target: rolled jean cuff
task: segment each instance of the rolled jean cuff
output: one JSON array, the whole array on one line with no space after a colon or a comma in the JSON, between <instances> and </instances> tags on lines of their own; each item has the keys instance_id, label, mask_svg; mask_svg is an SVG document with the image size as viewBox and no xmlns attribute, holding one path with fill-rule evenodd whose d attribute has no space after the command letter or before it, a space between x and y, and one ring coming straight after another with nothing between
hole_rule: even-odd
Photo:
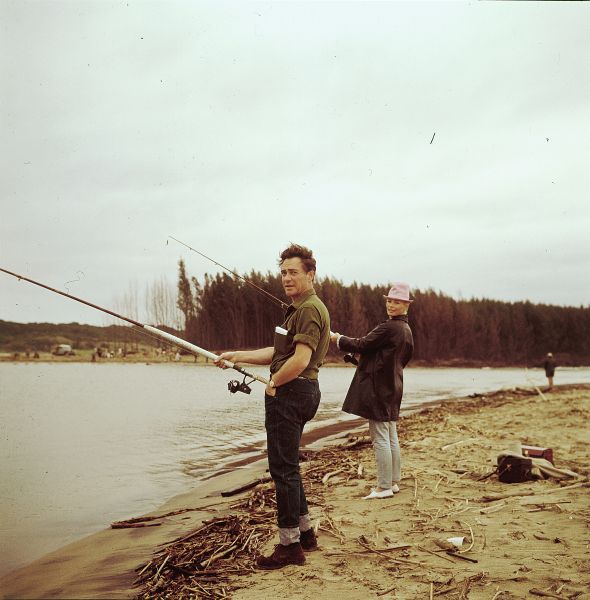
<instances>
[{"instance_id":1,"label":"rolled jean cuff","mask_svg":"<svg viewBox=\"0 0 590 600\"><path fill-rule=\"evenodd\" d=\"M299 529L301 532L310 530L312 526L312 524L311 519L309 513L306 514L299 517Z\"/></svg>"},{"instance_id":2,"label":"rolled jean cuff","mask_svg":"<svg viewBox=\"0 0 590 600\"><path fill-rule=\"evenodd\" d=\"M300 531L298 526L294 528L279 528L279 541L281 545L289 545L300 541Z\"/></svg>"}]
</instances>

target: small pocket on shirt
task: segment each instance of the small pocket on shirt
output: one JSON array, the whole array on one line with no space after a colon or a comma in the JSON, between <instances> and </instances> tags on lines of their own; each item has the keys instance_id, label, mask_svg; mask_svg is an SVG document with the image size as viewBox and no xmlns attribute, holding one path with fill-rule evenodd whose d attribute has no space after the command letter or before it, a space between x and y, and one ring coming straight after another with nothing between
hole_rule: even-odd
<instances>
[{"instance_id":1,"label":"small pocket on shirt","mask_svg":"<svg viewBox=\"0 0 590 600\"><path fill-rule=\"evenodd\" d=\"M293 347L293 335L287 330L279 326L275 327L274 344L275 350L279 353L283 355L288 354L292 351Z\"/></svg>"}]
</instances>

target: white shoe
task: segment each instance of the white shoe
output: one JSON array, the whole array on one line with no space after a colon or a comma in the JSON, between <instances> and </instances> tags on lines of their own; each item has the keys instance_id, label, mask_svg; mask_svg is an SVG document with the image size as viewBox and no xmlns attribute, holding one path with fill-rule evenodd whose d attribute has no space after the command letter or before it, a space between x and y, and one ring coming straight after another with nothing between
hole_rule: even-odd
<instances>
[{"instance_id":1,"label":"white shoe","mask_svg":"<svg viewBox=\"0 0 590 600\"><path fill-rule=\"evenodd\" d=\"M393 497L394 493L391 489L387 490L379 491L372 489L369 495L363 497L363 500L370 499L380 499Z\"/></svg>"},{"instance_id":2,"label":"white shoe","mask_svg":"<svg viewBox=\"0 0 590 600\"><path fill-rule=\"evenodd\" d=\"M399 485L397 484L393 484L391 490L394 494L399 492L400 490Z\"/></svg>"}]
</instances>

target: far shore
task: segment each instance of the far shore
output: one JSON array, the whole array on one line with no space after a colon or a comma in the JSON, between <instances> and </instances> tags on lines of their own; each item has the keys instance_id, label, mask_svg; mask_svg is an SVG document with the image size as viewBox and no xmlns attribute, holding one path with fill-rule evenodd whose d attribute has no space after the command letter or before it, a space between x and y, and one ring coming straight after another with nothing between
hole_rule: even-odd
<instances>
[{"instance_id":1,"label":"far shore","mask_svg":"<svg viewBox=\"0 0 590 600\"><path fill-rule=\"evenodd\" d=\"M163 354L150 351L129 352L124 355L113 354L109 357L96 357L92 360L92 350L78 350L71 356L58 356L48 352L39 352L37 357L33 357L35 353L0 351L0 362L29 363L53 363L60 364L67 363L122 364L171 364L197 366L215 366L212 360L200 356L196 357L191 355L170 352ZM451 359L435 361L413 360L406 368L517 368L542 369L542 364L535 362L528 364L520 363L516 364L502 363L462 359ZM343 361L341 355L329 355L323 367L334 367L355 368L354 365ZM558 367L590 367L590 364L562 364ZM212 350L213 353L220 354L224 350Z\"/></svg>"}]
</instances>

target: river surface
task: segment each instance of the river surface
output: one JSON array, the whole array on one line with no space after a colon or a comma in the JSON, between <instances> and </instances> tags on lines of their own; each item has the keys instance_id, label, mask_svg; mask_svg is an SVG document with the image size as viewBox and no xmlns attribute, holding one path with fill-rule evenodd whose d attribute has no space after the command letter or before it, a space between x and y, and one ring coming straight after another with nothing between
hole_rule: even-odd
<instances>
[{"instance_id":1,"label":"river surface","mask_svg":"<svg viewBox=\"0 0 590 600\"><path fill-rule=\"evenodd\" d=\"M0 363L0 404L2 415L0 426L0 575L81 537L108 527L112 521L133 517L152 511L171 496L187 491L199 481L220 470L227 463L264 448L263 386L255 381L251 395L228 393L227 383L236 373L186 364L160 364ZM403 410L440 399L517 386L546 385L543 370L505 369L440 369L406 368ZM321 370L322 403L311 428L351 417L339 411L354 370L336 367ZM555 383L590 383L590 368L558 368Z\"/></svg>"}]
</instances>

